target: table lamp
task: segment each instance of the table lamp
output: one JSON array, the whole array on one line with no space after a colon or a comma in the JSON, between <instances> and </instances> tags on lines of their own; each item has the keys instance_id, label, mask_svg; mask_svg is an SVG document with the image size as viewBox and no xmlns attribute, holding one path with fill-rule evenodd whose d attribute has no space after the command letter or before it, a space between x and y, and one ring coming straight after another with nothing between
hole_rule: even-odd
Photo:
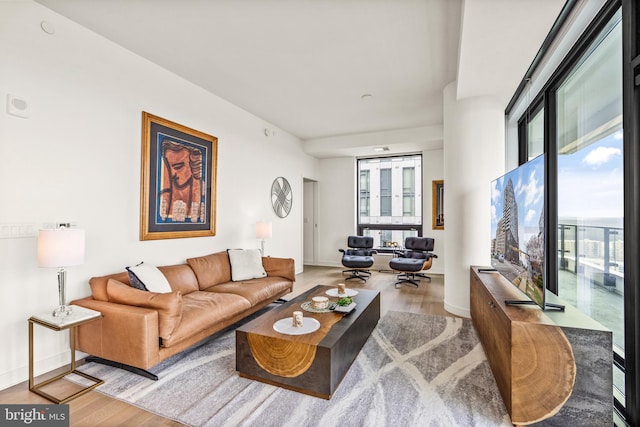
<instances>
[{"instance_id":1,"label":"table lamp","mask_svg":"<svg viewBox=\"0 0 640 427\"><path fill-rule=\"evenodd\" d=\"M265 256L264 243L265 245L265 239L272 237L272 223L269 221L258 221L256 224L256 238L261 239L261 252L262 256Z\"/></svg>"},{"instance_id":2,"label":"table lamp","mask_svg":"<svg viewBox=\"0 0 640 427\"><path fill-rule=\"evenodd\" d=\"M38 267L53 267L58 268L58 279L59 307L54 310L52 314L55 317L62 317L71 313L72 309L66 305L65 293L66 285L66 267L80 265L84 263L85 239L85 234L84 230L78 229L71 229L68 224L61 224L55 229L45 229L39 230L37 246Z\"/></svg>"}]
</instances>

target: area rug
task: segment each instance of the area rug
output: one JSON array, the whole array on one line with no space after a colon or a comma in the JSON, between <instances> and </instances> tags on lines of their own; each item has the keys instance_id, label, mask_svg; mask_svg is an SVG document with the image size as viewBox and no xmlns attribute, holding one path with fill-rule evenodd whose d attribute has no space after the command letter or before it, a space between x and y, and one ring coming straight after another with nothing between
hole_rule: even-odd
<instances>
[{"instance_id":1,"label":"area rug","mask_svg":"<svg viewBox=\"0 0 640 427\"><path fill-rule=\"evenodd\" d=\"M475 331L469 319L390 311L382 318L335 393L329 401L239 377L235 369L235 332L231 330L216 335L166 360L151 370L160 377L157 382L118 369L93 363L84 364L79 369L106 381L97 391L190 426L464 426L512 426Z\"/></svg>"}]
</instances>

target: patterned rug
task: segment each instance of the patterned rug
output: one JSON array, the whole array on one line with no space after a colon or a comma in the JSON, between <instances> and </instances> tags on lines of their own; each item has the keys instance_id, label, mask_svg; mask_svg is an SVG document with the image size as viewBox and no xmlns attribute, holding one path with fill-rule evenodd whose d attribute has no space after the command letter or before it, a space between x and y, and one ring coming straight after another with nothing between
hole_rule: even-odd
<instances>
[{"instance_id":1,"label":"patterned rug","mask_svg":"<svg viewBox=\"0 0 640 427\"><path fill-rule=\"evenodd\" d=\"M344 378L331 400L317 398L239 377L235 369L235 334L232 330L215 335L152 368L160 380L154 381L114 368L93 363L84 364L79 369L106 381L97 391L190 426L470 426L512 426L475 331L469 319L407 313L390 311L383 317Z\"/></svg>"}]
</instances>

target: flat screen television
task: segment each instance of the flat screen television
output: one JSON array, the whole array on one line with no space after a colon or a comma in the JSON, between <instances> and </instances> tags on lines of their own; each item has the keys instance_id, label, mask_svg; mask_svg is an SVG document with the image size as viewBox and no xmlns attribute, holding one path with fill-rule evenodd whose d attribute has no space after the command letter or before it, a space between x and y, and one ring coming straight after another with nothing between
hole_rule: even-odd
<instances>
[{"instance_id":1,"label":"flat screen television","mask_svg":"<svg viewBox=\"0 0 640 427\"><path fill-rule=\"evenodd\" d=\"M492 182L491 197L491 271L497 271L529 298L518 300L506 300L506 304L535 304L544 310L548 308L562 309L563 307L545 302L546 286L545 268L547 263L545 239L546 235L545 206L546 195L545 186L546 167L544 154L523 164Z\"/></svg>"}]
</instances>

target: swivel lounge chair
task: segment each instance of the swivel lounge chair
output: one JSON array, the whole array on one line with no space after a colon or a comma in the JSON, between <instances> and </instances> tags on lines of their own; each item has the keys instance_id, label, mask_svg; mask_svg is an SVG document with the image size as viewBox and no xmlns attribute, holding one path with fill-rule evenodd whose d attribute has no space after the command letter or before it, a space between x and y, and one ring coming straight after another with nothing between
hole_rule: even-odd
<instances>
[{"instance_id":1,"label":"swivel lounge chair","mask_svg":"<svg viewBox=\"0 0 640 427\"><path fill-rule=\"evenodd\" d=\"M349 269L343 271L343 273L351 273L345 280L358 279L365 281L370 277L371 273L368 269L374 264L373 254L378 253L373 249L373 238L366 236L349 236L347 244L350 249L338 249L343 254L342 259L342 264Z\"/></svg>"},{"instance_id":2,"label":"swivel lounge chair","mask_svg":"<svg viewBox=\"0 0 640 427\"><path fill-rule=\"evenodd\" d=\"M399 256L391 259L389 265L391 269L399 273L395 285L396 289L401 284L408 284L417 287L421 278L425 278L431 280L431 278L420 272L430 269L432 265L433 258L437 258L437 256L431 252L434 248L434 239L425 237L407 237L405 240L405 251L397 253Z\"/></svg>"}]
</instances>

